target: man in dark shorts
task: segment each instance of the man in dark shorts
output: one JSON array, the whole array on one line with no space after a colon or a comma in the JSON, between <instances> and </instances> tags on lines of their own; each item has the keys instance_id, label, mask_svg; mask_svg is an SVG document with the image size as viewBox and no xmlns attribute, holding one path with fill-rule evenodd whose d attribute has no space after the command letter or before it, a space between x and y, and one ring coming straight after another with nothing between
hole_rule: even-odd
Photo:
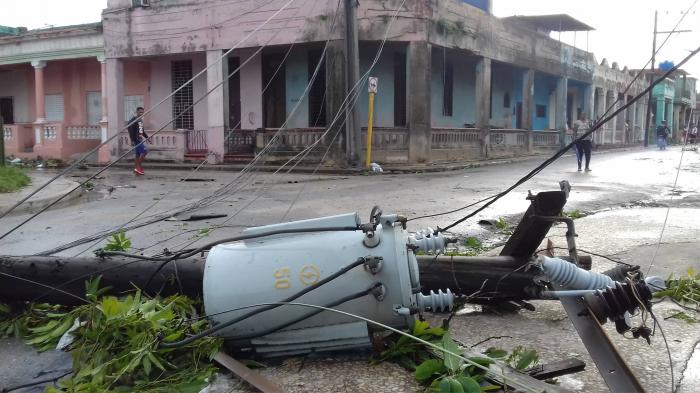
<instances>
[{"instance_id":1,"label":"man in dark shorts","mask_svg":"<svg viewBox=\"0 0 700 393\"><path fill-rule=\"evenodd\" d=\"M148 137L145 132L143 120L144 108L139 106L136 111L136 115L128 122L129 126L128 127L129 135L133 146L135 146L134 150L135 154L134 165L135 163L134 172L138 175L144 175L144 171L142 167L142 163L148 152L145 143Z\"/></svg>"}]
</instances>

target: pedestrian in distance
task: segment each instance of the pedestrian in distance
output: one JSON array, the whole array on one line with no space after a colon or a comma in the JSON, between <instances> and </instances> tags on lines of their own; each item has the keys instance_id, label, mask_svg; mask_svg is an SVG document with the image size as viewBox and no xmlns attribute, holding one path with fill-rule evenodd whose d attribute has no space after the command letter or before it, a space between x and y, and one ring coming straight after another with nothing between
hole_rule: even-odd
<instances>
[{"instance_id":1,"label":"pedestrian in distance","mask_svg":"<svg viewBox=\"0 0 700 393\"><path fill-rule=\"evenodd\" d=\"M144 175L144 171L142 165L143 161L148 153L145 143L148 137L145 132L143 119L144 109L143 107L138 107L136 111L136 115L129 120L128 130L132 145L134 146L135 157L134 162L134 172L138 175Z\"/></svg>"},{"instance_id":2,"label":"pedestrian in distance","mask_svg":"<svg viewBox=\"0 0 700 393\"><path fill-rule=\"evenodd\" d=\"M696 144L698 129L697 124L694 124L691 129L690 131L689 140L688 142L692 144Z\"/></svg>"},{"instance_id":3,"label":"pedestrian in distance","mask_svg":"<svg viewBox=\"0 0 700 393\"><path fill-rule=\"evenodd\" d=\"M656 127L657 141L657 145L659 150L666 150L667 143L667 139L670 131L667 125L667 121L663 120L660 125Z\"/></svg>"},{"instance_id":4,"label":"pedestrian in distance","mask_svg":"<svg viewBox=\"0 0 700 393\"><path fill-rule=\"evenodd\" d=\"M585 158L585 172L591 172L590 165L592 146L592 134L584 135L591 129L592 125L588 118L588 116L585 112L580 115L578 120L574 124L574 138L583 137L578 142L580 152L577 156L578 160L578 171L582 171L582 158Z\"/></svg>"}]
</instances>

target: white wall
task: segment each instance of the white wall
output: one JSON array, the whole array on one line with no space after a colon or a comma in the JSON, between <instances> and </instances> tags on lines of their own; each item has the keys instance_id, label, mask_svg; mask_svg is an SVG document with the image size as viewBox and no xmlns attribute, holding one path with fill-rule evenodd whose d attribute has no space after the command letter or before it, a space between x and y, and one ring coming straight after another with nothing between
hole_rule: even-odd
<instances>
[{"instance_id":1,"label":"white wall","mask_svg":"<svg viewBox=\"0 0 700 393\"><path fill-rule=\"evenodd\" d=\"M31 87L27 78L27 72L23 70L11 70L9 71L0 71L0 97L13 97L14 113L14 119L15 123L31 122L36 119L32 119L33 114L30 113L29 90Z\"/></svg>"}]
</instances>

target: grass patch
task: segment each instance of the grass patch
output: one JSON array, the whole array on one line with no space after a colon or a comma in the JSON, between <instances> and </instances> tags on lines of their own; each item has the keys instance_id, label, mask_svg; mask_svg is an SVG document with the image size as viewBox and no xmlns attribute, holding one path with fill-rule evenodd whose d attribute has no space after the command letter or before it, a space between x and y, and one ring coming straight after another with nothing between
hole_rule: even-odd
<instances>
[{"instance_id":1,"label":"grass patch","mask_svg":"<svg viewBox=\"0 0 700 393\"><path fill-rule=\"evenodd\" d=\"M17 191L22 188L30 184L31 180L25 173L24 171L15 167L7 166L5 167L0 167L0 193L8 193Z\"/></svg>"},{"instance_id":2,"label":"grass patch","mask_svg":"<svg viewBox=\"0 0 700 393\"><path fill-rule=\"evenodd\" d=\"M586 216L588 214L586 214L578 209L575 210L562 213L567 217L575 220Z\"/></svg>"}]
</instances>

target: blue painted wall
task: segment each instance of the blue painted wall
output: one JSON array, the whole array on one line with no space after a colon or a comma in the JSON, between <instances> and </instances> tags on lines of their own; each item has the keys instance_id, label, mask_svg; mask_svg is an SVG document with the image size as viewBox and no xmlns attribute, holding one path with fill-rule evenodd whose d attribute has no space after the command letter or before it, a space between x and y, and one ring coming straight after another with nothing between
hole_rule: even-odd
<instances>
[{"instance_id":1,"label":"blue painted wall","mask_svg":"<svg viewBox=\"0 0 700 393\"><path fill-rule=\"evenodd\" d=\"M533 119L533 130L545 130L549 129L549 120L550 116L555 116L552 112L553 108L550 108L549 103L550 95L556 88L556 78L543 73L535 72L534 93L534 101L532 117ZM537 117L537 105L544 105L546 109L546 117Z\"/></svg>"},{"instance_id":2,"label":"blue painted wall","mask_svg":"<svg viewBox=\"0 0 700 393\"><path fill-rule=\"evenodd\" d=\"M302 47L294 47L286 60L285 69L286 107L287 117L289 118L286 128L301 128L308 127L308 99L305 95L303 100L290 119L290 115L302 96L309 81L307 62L308 60L307 49ZM268 82L263 80L263 87ZM326 77L320 75L317 77Z\"/></svg>"},{"instance_id":3,"label":"blue painted wall","mask_svg":"<svg viewBox=\"0 0 700 393\"><path fill-rule=\"evenodd\" d=\"M394 46L386 44L379 59L368 76L379 77L378 93L375 97L374 107L373 122L375 127L394 127L394 76L393 74L394 52L399 51L406 52L400 47ZM376 55L378 49L378 45L361 45L360 50L360 76L364 75L368 70ZM357 102L360 110L360 123L362 127L367 127L369 96L366 80L360 87L360 98Z\"/></svg>"},{"instance_id":4,"label":"blue painted wall","mask_svg":"<svg viewBox=\"0 0 700 393\"><path fill-rule=\"evenodd\" d=\"M443 115L443 49L435 46L432 51L431 80L431 114L433 127L447 127L464 128L466 124L475 124L475 62L467 56L451 54L449 50L445 54L446 58L453 63L453 107L452 116Z\"/></svg>"},{"instance_id":5,"label":"blue painted wall","mask_svg":"<svg viewBox=\"0 0 700 393\"><path fill-rule=\"evenodd\" d=\"M489 0L461 0L464 2L471 5L481 9L485 11L486 12L488 12L488 6Z\"/></svg>"}]
</instances>

